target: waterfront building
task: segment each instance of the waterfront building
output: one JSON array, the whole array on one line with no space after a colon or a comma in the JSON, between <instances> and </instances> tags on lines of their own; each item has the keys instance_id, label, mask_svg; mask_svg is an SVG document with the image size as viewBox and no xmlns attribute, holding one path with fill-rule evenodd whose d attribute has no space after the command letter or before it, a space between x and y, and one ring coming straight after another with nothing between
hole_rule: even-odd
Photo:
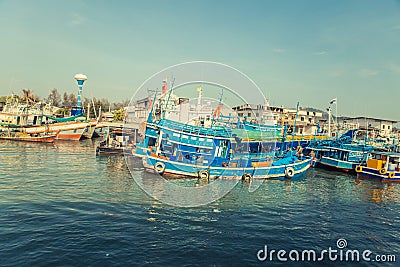
<instances>
[{"instance_id":1,"label":"waterfront building","mask_svg":"<svg viewBox=\"0 0 400 267\"><path fill-rule=\"evenodd\" d=\"M350 123L357 124L358 126L361 130L365 130L371 132L373 132L375 136L389 137L393 132L394 126L397 122L397 121L392 120L375 118L369 117L355 117L351 118L348 118L343 120L344 123Z\"/></svg>"},{"instance_id":2,"label":"waterfront building","mask_svg":"<svg viewBox=\"0 0 400 267\"><path fill-rule=\"evenodd\" d=\"M312 109L303 108L299 107L299 109L293 108L286 108L282 106L270 106L267 99L263 105L256 105L248 104L232 107L239 117L244 118L248 121L264 124L283 125L289 125L289 132L298 135L304 135L315 134L319 132L320 128L318 124L319 120L322 119L322 112L316 111ZM293 129L295 124L297 129Z\"/></svg>"}]
</instances>

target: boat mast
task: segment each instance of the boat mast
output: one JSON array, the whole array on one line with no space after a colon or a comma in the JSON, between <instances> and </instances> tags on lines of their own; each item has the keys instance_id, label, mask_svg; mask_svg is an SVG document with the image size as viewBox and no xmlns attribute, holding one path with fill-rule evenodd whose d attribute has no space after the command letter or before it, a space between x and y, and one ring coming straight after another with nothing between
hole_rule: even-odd
<instances>
[{"instance_id":1,"label":"boat mast","mask_svg":"<svg viewBox=\"0 0 400 267\"><path fill-rule=\"evenodd\" d=\"M197 112L198 112L197 116L199 116L199 112L201 108L202 92L202 84L201 86L197 88L198 95L197 104Z\"/></svg>"},{"instance_id":2,"label":"boat mast","mask_svg":"<svg viewBox=\"0 0 400 267\"><path fill-rule=\"evenodd\" d=\"M224 94L223 88L222 88L220 96L219 101L217 108L213 114L212 125L213 126L215 125L216 117L220 115L222 107L223 92ZM218 113L220 114L217 114Z\"/></svg>"},{"instance_id":3,"label":"boat mast","mask_svg":"<svg viewBox=\"0 0 400 267\"><path fill-rule=\"evenodd\" d=\"M151 123L152 121L152 115L154 107L154 105L156 101L157 94L157 90L156 89L154 96L150 112L149 113L147 120L148 123Z\"/></svg>"},{"instance_id":4,"label":"boat mast","mask_svg":"<svg viewBox=\"0 0 400 267\"><path fill-rule=\"evenodd\" d=\"M328 110L328 138L332 137L331 136L331 107L329 107Z\"/></svg>"},{"instance_id":5,"label":"boat mast","mask_svg":"<svg viewBox=\"0 0 400 267\"><path fill-rule=\"evenodd\" d=\"M97 114L94 101L93 98L93 96L91 100L92 102L93 108L95 117L97 117ZM100 112L99 110L99 114L100 116ZM101 108L101 105L100 106Z\"/></svg>"},{"instance_id":6,"label":"boat mast","mask_svg":"<svg viewBox=\"0 0 400 267\"><path fill-rule=\"evenodd\" d=\"M101 117L101 104L99 107L99 111L97 119L98 123ZM93 107L96 112L95 106Z\"/></svg>"},{"instance_id":7,"label":"boat mast","mask_svg":"<svg viewBox=\"0 0 400 267\"><path fill-rule=\"evenodd\" d=\"M296 122L298 117L299 103L300 102L297 102L296 111L296 113L293 127L292 134L292 145L293 147L294 139L294 135L296 128Z\"/></svg>"},{"instance_id":8,"label":"boat mast","mask_svg":"<svg viewBox=\"0 0 400 267\"><path fill-rule=\"evenodd\" d=\"M173 90L173 87L175 78L172 78L171 83L171 89L170 87L169 92L167 100L165 104L165 107L163 111L162 118L163 119L165 118L165 114L168 107L169 102L171 94Z\"/></svg>"},{"instance_id":9,"label":"boat mast","mask_svg":"<svg viewBox=\"0 0 400 267\"><path fill-rule=\"evenodd\" d=\"M90 115L89 117L90 109L90 105L91 105L89 101L87 108L87 112L86 119L87 120L89 121Z\"/></svg>"},{"instance_id":10,"label":"boat mast","mask_svg":"<svg viewBox=\"0 0 400 267\"><path fill-rule=\"evenodd\" d=\"M152 121L152 117L155 101L156 103L157 91L156 89L155 91L154 98L152 104L151 109L148 116L146 125L144 131L146 134L147 123L151 123ZM145 134L144 142L144 146L147 147L148 147L148 143L149 137L145 136L147 135Z\"/></svg>"}]
</instances>

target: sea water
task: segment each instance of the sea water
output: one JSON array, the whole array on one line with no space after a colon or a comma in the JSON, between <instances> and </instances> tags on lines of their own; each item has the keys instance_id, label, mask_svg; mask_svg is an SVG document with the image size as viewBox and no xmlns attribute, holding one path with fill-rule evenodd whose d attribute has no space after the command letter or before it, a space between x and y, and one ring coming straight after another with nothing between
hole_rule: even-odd
<instances>
[{"instance_id":1,"label":"sea water","mask_svg":"<svg viewBox=\"0 0 400 267\"><path fill-rule=\"evenodd\" d=\"M48 144L0 142L0 266L140 266L144 265L167 266L234 266L265 265L300 266L318 264L318 259L292 260L287 258L290 251L314 250L319 253L330 248L338 250L338 240L346 240L342 253L349 249L362 251L371 250L372 255L395 255L400 262L400 188L400 184L385 184L374 181L360 180L351 175L316 169L309 169L302 180L266 181L254 192L249 192L249 183L239 182L234 189L223 198L208 205L194 208L182 208L165 205L147 195L135 182L127 168L124 157L116 156L95 156L96 142L91 140L77 142L59 142ZM272 258L260 259L267 246L268 252L282 250L286 251L286 261L282 262L274 254ZM324 265L351 266L354 262L337 259L332 261L325 254ZM187 179L174 182L189 186L201 186L200 181ZM393 266L397 263L367 262L360 259L360 265ZM147 175L141 168L137 168L135 175Z\"/></svg>"}]
</instances>

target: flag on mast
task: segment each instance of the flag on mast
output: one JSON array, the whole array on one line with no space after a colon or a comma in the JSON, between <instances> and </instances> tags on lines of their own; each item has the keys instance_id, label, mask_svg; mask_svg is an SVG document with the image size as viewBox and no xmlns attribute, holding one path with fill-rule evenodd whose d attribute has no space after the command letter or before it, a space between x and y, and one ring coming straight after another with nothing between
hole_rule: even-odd
<instances>
[{"instance_id":1,"label":"flag on mast","mask_svg":"<svg viewBox=\"0 0 400 267\"><path fill-rule=\"evenodd\" d=\"M331 104L337 104L337 98L335 98L331 100L330 103Z\"/></svg>"},{"instance_id":2,"label":"flag on mast","mask_svg":"<svg viewBox=\"0 0 400 267\"><path fill-rule=\"evenodd\" d=\"M213 113L213 117L219 118L221 114L221 109L222 111L223 104L219 103L221 104L218 104L217 108L215 109Z\"/></svg>"}]
</instances>

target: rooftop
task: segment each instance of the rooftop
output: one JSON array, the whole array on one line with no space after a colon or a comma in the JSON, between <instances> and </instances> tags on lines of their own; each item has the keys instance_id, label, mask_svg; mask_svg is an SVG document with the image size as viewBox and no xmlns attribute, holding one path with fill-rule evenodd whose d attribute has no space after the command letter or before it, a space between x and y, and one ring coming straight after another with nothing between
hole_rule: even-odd
<instances>
[{"instance_id":1,"label":"rooftop","mask_svg":"<svg viewBox=\"0 0 400 267\"><path fill-rule=\"evenodd\" d=\"M344 119L345 120L371 120L380 121L389 122L396 123L399 121L384 119L377 118L367 117L362 116L360 117L352 117Z\"/></svg>"}]
</instances>

